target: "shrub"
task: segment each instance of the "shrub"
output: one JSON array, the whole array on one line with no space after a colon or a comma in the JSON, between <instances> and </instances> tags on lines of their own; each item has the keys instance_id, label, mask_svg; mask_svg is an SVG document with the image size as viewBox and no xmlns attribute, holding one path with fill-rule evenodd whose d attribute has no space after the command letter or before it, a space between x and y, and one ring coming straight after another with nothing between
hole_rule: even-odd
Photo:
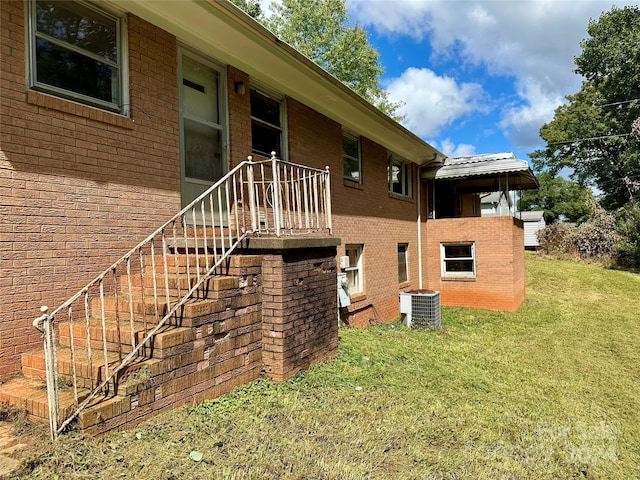
<instances>
[{"instance_id":1,"label":"shrub","mask_svg":"<svg viewBox=\"0 0 640 480\"><path fill-rule=\"evenodd\" d=\"M537 235L540 246L540 250L548 255L559 256L571 255L575 254L575 246L573 240L574 234L576 227L571 224L565 223L553 223L538 231Z\"/></svg>"}]
</instances>

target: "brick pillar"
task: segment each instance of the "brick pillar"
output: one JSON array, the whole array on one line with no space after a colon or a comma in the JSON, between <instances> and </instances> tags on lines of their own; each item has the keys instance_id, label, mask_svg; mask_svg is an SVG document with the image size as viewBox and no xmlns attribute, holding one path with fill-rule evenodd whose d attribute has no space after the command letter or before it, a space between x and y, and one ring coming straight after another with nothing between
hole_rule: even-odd
<instances>
[{"instance_id":1,"label":"brick pillar","mask_svg":"<svg viewBox=\"0 0 640 480\"><path fill-rule=\"evenodd\" d=\"M254 238L249 240L248 247L262 255L262 356L267 375L274 380L283 381L314 364L331 359L338 351L338 341L336 247L341 241L335 238Z\"/></svg>"}]
</instances>

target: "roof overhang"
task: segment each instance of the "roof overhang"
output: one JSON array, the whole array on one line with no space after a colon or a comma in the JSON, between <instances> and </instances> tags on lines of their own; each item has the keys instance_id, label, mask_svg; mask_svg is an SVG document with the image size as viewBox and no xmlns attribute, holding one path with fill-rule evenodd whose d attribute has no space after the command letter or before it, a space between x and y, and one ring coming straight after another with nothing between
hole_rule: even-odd
<instances>
[{"instance_id":1,"label":"roof overhang","mask_svg":"<svg viewBox=\"0 0 640 480\"><path fill-rule=\"evenodd\" d=\"M368 138L410 161L422 165L442 164L445 156L439 151L373 106L334 77L289 45L280 40L268 30L230 2L217 0L175 0L155 1L133 0L110 0L113 4L153 24L174 35L181 43L223 63L231 65L249 74L251 78L299 101L339 123L344 127Z\"/></svg>"},{"instance_id":2,"label":"roof overhang","mask_svg":"<svg viewBox=\"0 0 640 480\"><path fill-rule=\"evenodd\" d=\"M454 181L459 192L475 193L512 190L539 189L539 183L527 161L517 159L512 152L500 153L451 158L446 159L443 166L422 172L423 178Z\"/></svg>"}]
</instances>

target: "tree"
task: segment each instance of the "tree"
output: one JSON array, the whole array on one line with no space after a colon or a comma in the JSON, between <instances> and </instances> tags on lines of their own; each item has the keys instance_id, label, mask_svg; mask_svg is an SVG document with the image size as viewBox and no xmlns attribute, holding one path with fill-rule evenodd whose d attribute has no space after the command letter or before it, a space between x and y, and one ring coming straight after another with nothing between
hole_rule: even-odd
<instances>
[{"instance_id":1,"label":"tree","mask_svg":"<svg viewBox=\"0 0 640 480\"><path fill-rule=\"evenodd\" d=\"M396 119L400 119L396 113L400 104L391 102L387 94L379 85L379 79L383 72L378 53L369 43L366 32L357 24L349 26L345 0L284 0L280 3L272 3L273 14L264 20L265 25L283 40L294 47L381 110Z\"/></svg>"},{"instance_id":2,"label":"tree","mask_svg":"<svg viewBox=\"0 0 640 480\"><path fill-rule=\"evenodd\" d=\"M230 0L233 4L240 8L256 20L260 20L262 16L262 11L261 6L259 0Z\"/></svg>"},{"instance_id":3,"label":"tree","mask_svg":"<svg viewBox=\"0 0 640 480\"><path fill-rule=\"evenodd\" d=\"M591 209L589 205L592 195L590 189L575 182L556 175L549 170L536 174L540 184L539 190L526 190L522 192L518 204L518 210L543 210L546 223L551 224L561 219L571 222L581 223L590 215Z\"/></svg>"},{"instance_id":4,"label":"tree","mask_svg":"<svg viewBox=\"0 0 640 480\"><path fill-rule=\"evenodd\" d=\"M640 141L632 133L633 122L640 117L640 9L636 7L614 8L601 15L599 19L590 21L587 30L589 37L581 42L582 52L574 59L577 67L575 71L585 79L579 92L567 97L568 103L556 109L554 119L541 128L540 133L547 144L546 148L533 152L531 156L537 169L549 168L553 174L566 167L573 171L572 177L582 183L593 183L603 194L602 205L610 209L615 209L640 196Z\"/></svg>"}]
</instances>

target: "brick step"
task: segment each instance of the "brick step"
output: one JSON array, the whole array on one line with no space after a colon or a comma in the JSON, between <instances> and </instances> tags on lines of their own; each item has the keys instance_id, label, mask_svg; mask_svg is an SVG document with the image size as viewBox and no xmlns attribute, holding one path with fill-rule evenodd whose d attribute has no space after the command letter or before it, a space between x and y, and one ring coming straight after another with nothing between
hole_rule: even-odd
<instances>
[{"instance_id":1,"label":"brick step","mask_svg":"<svg viewBox=\"0 0 640 480\"><path fill-rule=\"evenodd\" d=\"M166 301L166 288L168 284L170 297L177 297L186 294L192 286L196 284L198 279L194 269L188 276L186 273L174 274L176 273L168 273L165 279L165 274L161 272L156 272L155 279L155 289L158 293ZM199 289L200 293L219 292L238 288L238 278L225 276L214 276L207 279ZM154 291L154 275L149 271L142 279L139 275L133 275L130 277L131 291L134 295L138 295L142 293L144 285L144 291L145 295L153 295ZM121 292L129 292L129 277L125 276L120 276L120 284Z\"/></svg>"},{"instance_id":2,"label":"brick step","mask_svg":"<svg viewBox=\"0 0 640 480\"><path fill-rule=\"evenodd\" d=\"M8 380L0 385L0 401L26 410L30 417L39 420L48 420L49 416L48 407L48 398L45 382L39 379L30 378L22 376L18 376ZM70 414L74 406L74 393L72 388L60 389L59 396L59 402L60 410L66 414ZM85 389L79 389L78 394L79 402L83 401L89 394L89 391Z\"/></svg>"},{"instance_id":3,"label":"brick step","mask_svg":"<svg viewBox=\"0 0 640 480\"><path fill-rule=\"evenodd\" d=\"M91 353L91 368L89 364L89 356L86 350L82 348L76 348L74 353L75 359L75 370L78 387L84 389L93 389L106 378L105 372L104 355L102 349L93 349ZM109 392L120 392L130 386L130 382L137 382L140 377L146 378L150 371L157 370L157 364L161 361L157 359L149 359L145 357L137 357L121 370L109 383ZM26 378L43 380L46 376L45 355L43 350L36 350L22 354L22 373ZM60 346L57 349L58 375L61 383L71 383L73 379L73 363L71 359L71 348ZM109 372L120 364L120 358L126 355L107 350L107 368Z\"/></svg>"},{"instance_id":4,"label":"brick step","mask_svg":"<svg viewBox=\"0 0 640 480\"><path fill-rule=\"evenodd\" d=\"M44 381L19 376L15 377L0 385L0 401L24 409L31 418L38 421L48 421L49 417L47 392ZM82 429L88 428L127 412L130 410L131 400L129 395L123 396L114 395L107 397L98 394L78 416L78 427ZM67 387L59 391L59 406L62 418L67 418L75 409L75 402L73 388ZM78 403L83 402L91 392L87 389L78 389Z\"/></svg>"},{"instance_id":5,"label":"brick step","mask_svg":"<svg viewBox=\"0 0 640 480\"><path fill-rule=\"evenodd\" d=\"M113 352L120 352L126 355L132 351L132 335L136 345L143 340L150 330L154 328L156 324L137 322L133 322L133 326L128 320L120 321L120 326L115 319L106 319L103 332L102 320L93 317L89 322L90 344L92 349L102 351L103 347L103 338L106 339L107 350ZM139 351L140 356L151 358L166 358L176 354L176 347L192 340L193 334L191 329L172 325L164 325ZM84 348L88 345L86 321L77 321L70 324L66 322L60 324L58 340L61 345L71 346L71 331L73 334L73 346Z\"/></svg>"},{"instance_id":6,"label":"brick step","mask_svg":"<svg viewBox=\"0 0 640 480\"><path fill-rule=\"evenodd\" d=\"M192 238L175 238L177 239L169 238L167 242L169 249L174 250L180 253L184 253L188 250L190 252L204 252L206 248L210 252L221 252L224 246L225 250L231 247L231 246L237 239L235 236L216 237L214 242L213 237L208 236L205 243L204 237Z\"/></svg>"},{"instance_id":7,"label":"brick step","mask_svg":"<svg viewBox=\"0 0 640 480\"><path fill-rule=\"evenodd\" d=\"M128 317L132 309L135 316L144 315L149 319L157 313L159 317L162 316L176 304L179 299L170 293L168 306L164 289L158 289L157 303L153 296L153 287L149 287L145 287L145 295L139 294L122 294L118 295L117 306L115 296L105 296L103 306L100 297L91 298L91 312L97 317L102 317L101 313L104 308L105 317L115 319L116 311L121 318ZM198 300L220 300L233 297L239 284L238 277L217 276L208 278L194 294L194 298L187 303L193 303ZM181 317L190 316L191 308L187 305L179 310ZM144 280L152 285L153 279ZM151 292L146 291L151 288Z\"/></svg>"},{"instance_id":8,"label":"brick step","mask_svg":"<svg viewBox=\"0 0 640 480\"><path fill-rule=\"evenodd\" d=\"M183 274L187 272L187 266L192 273L196 272L197 266L203 274L207 269L207 265L210 269L219 258L220 254L216 257L213 252L208 252L207 255L200 253L189 252L189 254L170 251L167 255L166 259L167 265L167 272L172 273L178 273ZM161 254L156 254L155 263L155 269L156 273L162 273L165 271L164 260ZM148 259L145 268L146 274L150 274L154 270ZM232 263L231 256L225 264ZM139 276L139 273L132 273L132 276Z\"/></svg>"}]
</instances>

